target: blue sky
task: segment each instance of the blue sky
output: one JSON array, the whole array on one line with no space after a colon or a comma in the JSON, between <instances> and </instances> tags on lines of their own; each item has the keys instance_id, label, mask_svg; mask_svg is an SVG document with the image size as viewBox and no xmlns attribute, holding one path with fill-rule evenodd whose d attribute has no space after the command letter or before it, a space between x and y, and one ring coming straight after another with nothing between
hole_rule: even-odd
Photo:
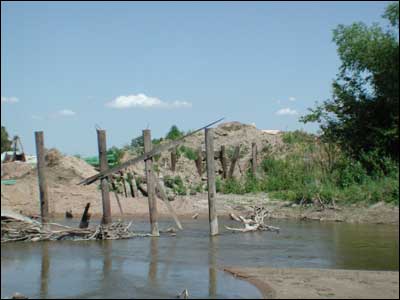
<instances>
[{"instance_id":1,"label":"blue sky","mask_svg":"<svg viewBox=\"0 0 400 300\"><path fill-rule=\"evenodd\" d=\"M164 136L173 123L183 130L195 129L221 117L229 121L253 123L260 129L303 130L315 132L318 126L299 123L297 119L318 101L323 101L331 96L331 85L340 64L332 38L332 30L338 25L361 21L370 24L382 21L381 16L389 1L371 2L91 2L18 2L1 2L1 122L12 135L19 134L27 153L34 154L34 130L44 130L46 147L57 147L62 153L92 155L97 154L96 124L107 130L107 145L122 146L140 134L144 128L151 128L153 137Z\"/></svg>"}]
</instances>

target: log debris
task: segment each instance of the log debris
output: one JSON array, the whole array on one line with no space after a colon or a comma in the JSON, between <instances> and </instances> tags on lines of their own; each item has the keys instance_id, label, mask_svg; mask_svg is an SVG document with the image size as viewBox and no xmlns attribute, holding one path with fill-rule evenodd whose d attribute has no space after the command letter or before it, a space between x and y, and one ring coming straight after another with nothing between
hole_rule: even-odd
<instances>
[{"instance_id":1,"label":"log debris","mask_svg":"<svg viewBox=\"0 0 400 300\"><path fill-rule=\"evenodd\" d=\"M1 243L4 243L20 241L30 242L64 240L103 240L126 239L137 237L144 237L151 236L151 234L144 234L136 233L130 230L132 223L126 224L120 221L105 225L99 225L94 228L75 228L55 223L46 223L44 227L36 222L25 222L24 220L12 218L7 218L3 217L1 221Z\"/></svg>"},{"instance_id":2,"label":"log debris","mask_svg":"<svg viewBox=\"0 0 400 300\"><path fill-rule=\"evenodd\" d=\"M263 207L253 206L253 212L248 219L241 216L237 216L231 212L229 215L231 219L244 224L246 226L243 228L236 228L225 226L226 229L233 231L243 232L266 231L271 231L279 233L280 228L264 224L264 218L268 215L268 211Z\"/></svg>"}]
</instances>

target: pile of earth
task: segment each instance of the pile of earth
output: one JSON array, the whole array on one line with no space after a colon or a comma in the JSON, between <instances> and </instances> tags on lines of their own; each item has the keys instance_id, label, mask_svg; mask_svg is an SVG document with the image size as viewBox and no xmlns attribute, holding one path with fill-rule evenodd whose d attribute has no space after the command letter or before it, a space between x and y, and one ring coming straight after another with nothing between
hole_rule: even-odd
<instances>
[{"instance_id":1,"label":"pile of earth","mask_svg":"<svg viewBox=\"0 0 400 300\"><path fill-rule=\"evenodd\" d=\"M93 216L100 216L102 213L102 206L101 195L98 182L85 186L77 184L83 179L96 174L97 172L94 167L77 157L62 155L57 149L50 149L46 154L46 176L48 188L49 202L49 212L55 216L59 216L64 215L66 211L72 211L73 217L80 217L86 204L90 203L90 211ZM40 214L39 192L37 170L36 166L22 162L10 162L2 164L2 179L14 179L17 183L9 185L2 184L1 189L1 209L7 209L31 216L36 216ZM147 197L140 196L135 198L129 196L125 197L120 194L118 198L125 214L138 215L147 215L149 210ZM194 203L184 196L175 200L172 204L180 214L189 214L197 210ZM119 215L120 210L116 198L115 193L110 192L111 208L113 215ZM159 204L159 209L160 215L169 214L165 205Z\"/></svg>"},{"instance_id":2,"label":"pile of earth","mask_svg":"<svg viewBox=\"0 0 400 300\"><path fill-rule=\"evenodd\" d=\"M257 160L258 166L265 155L284 152L285 145L282 140L282 133L265 130L258 129L253 125L244 124L239 122L226 122L216 127L214 131L214 152L220 151L221 146L225 146L225 152L227 157L228 171L230 166L230 160L236 146L240 146L240 156L233 174L234 177L241 178L251 166L251 159L252 143L256 143L258 153ZM206 171L205 157L203 157L203 171L202 176L199 175L194 160L187 157L182 153L178 156L175 171L171 171L171 156L170 152L164 152L158 157L154 161L156 171L160 178L173 177L179 176L181 178L188 190L194 192L199 185L203 191L206 189ZM205 149L205 136L204 131L201 131L188 137L183 144L184 148L189 148L195 152L199 149L204 153ZM128 168L143 176L144 176L144 162ZM223 174L222 165L219 159L215 159L215 165L216 173L219 175ZM126 152L122 160L123 162L133 158L139 154Z\"/></svg>"}]
</instances>

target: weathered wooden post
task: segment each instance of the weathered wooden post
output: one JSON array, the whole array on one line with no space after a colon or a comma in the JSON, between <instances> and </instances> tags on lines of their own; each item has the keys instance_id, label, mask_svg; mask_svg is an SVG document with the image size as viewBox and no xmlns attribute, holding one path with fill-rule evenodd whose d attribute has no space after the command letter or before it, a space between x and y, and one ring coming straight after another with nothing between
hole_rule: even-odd
<instances>
[{"instance_id":1,"label":"weathered wooden post","mask_svg":"<svg viewBox=\"0 0 400 300\"><path fill-rule=\"evenodd\" d=\"M177 149L175 146L171 151L171 169L174 173L175 172L177 157Z\"/></svg>"},{"instance_id":2,"label":"weathered wooden post","mask_svg":"<svg viewBox=\"0 0 400 300\"><path fill-rule=\"evenodd\" d=\"M152 169L152 158L145 160L146 179L147 183L147 191L148 195L149 209L151 228L151 234L154 236L159 236L158 222L157 219L158 217L156 197L154 176L153 178L152 174L153 170ZM151 133L152 132L148 129L143 130L144 148L145 153L152 151Z\"/></svg>"},{"instance_id":3,"label":"weathered wooden post","mask_svg":"<svg viewBox=\"0 0 400 300\"><path fill-rule=\"evenodd\" d=\"M239 158L240 152L240 146L236 146L234 152L231 162L230 169L229 168L228 178L232 178L233 176L234 171L236 163Z\"/></svg>"},{"instance_id":4,"label":"weathered wooden post","mask_svg":"<svg viewBox=\"0 0 400 300\"><path fill-rule=\"evenodd\" d=\"M36 149L37 161L38 179L39 183L40 205L41 219L42 223L47 223L49 220L49 206L48 191L46 175L46 168L45 157L44 142L43 133L43 131L35 132Z\"/></svg>"},{"instance_id":5,"label":"weathered wooden post","mask_svg":"<svg viewBox=\"0 0 400 300\"><path fill-rule=\"evenodd\" d=\"M202 163L203 159L202 155L202 151L201 146L197 151L197 157L195 161L196 167L199 174L199 176L201 176L203 172Z\"/></svg>"},{"instance_id":6,"label":"weathered wooden post","mask_svg":"<svg viewBox=\"0 0 400 300\"><path fill-rule=\"evenodd\" d=\"M111 209L109 191L108 178L106 177L101 179L101 185L102 201L103 213L102 224L107 224L111 223ZM106 150L106 130L97 130L98 148L99 155L100 171L104 171L108 169L107 155Z\"/></svg>"},{"instance_id":7,"label":"weathered wooden post","mask_svg":"<svg viewBox=\"0 0 400 300\"><path fill-rule=\"evenodd\" d=\"M255 177L256 174L257 166L257 146L255 142L253 142L252 145L252 173Z\"/></svg>"},{"instance_id":8,"label":"weathered wooden post","mask_svg":"<svg viewBox=\"0 0 400 300\"><path fill-rule=\"evenodd\" d=\"M206 160L207 171L208 193L209 216L210 232L211 237L218 234L218 222L216 210L216 196L215 173L214 150L213 135L213 131L214 132L212 128L206 128L205 131Z\"/></svg>"},{"instance_id":9,"label":"weathered wooden post","mask_svg":"<svg viewBox=\"0 0 400 300\"><path fill-rule=\"evenodd\" d=\"M86 204L81 220L79 226L79 228L88 228L89 224L90 217L89 210L90 206L90 202Z\"/></svg>"},{"instance_id":10,"label":"weathered wooden post","mask_svg":"<svg viewBox=\"0 0 400 300\"><path fill-rule=\"evenodd\" d=\"M222 173L224 179L226 179L227 175L227 163L225 151L225 146L223 145L221 145L220 155L220 159L223 171L223 175Z\"/></svg>"},{"instance_id":11,"label":"weathered wooden post","mask_svg":"<svg viewBox=\"0 0 400 300\"><path fill-rule=\"evenodd\" d=\"M130 172L128 172L128 179L131 191L131 196L133 197L137 197L139 196L136 181L134 175Z\"/></svg>"}]
</instances>

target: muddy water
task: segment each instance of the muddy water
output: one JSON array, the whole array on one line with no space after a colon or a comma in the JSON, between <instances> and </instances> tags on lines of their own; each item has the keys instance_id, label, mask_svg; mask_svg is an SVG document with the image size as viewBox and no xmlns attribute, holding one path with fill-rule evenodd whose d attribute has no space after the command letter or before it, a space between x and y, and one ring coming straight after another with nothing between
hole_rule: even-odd
<instances>
[{"instance_id":1,"label":"muddy water","mask_svg":"<svg viewBox=\"0 0 400 300\"><path fill-rule=\"evenodd\" d=\"M374 270L399 270L399 227L390 225L378 225L284 221L280 220L270 220L271 225L282 227L280 234L265 232L247 234L226 232L222 225L236 226L230 220L220 219L221 235L210 239L208 235L208 220L182 221L185 230L172 237L167 234L157 238L139 238L128 240L95 242L78 242L68 241L41 243L18 243L1 245L1 297L9 296L17 291L33 298L173 298L184 289L188 289L191 298L260 298L261 294L255 287L244 281L236 279L218 269L219 266L244 266L253 267L260 266L283 267L328 268ZM136 231L146 231L150 228L147 220L138 220L134 222ZM168 222L160 222L160 227L165 228L174 224Z\"/></svg>"}]
</instances>

